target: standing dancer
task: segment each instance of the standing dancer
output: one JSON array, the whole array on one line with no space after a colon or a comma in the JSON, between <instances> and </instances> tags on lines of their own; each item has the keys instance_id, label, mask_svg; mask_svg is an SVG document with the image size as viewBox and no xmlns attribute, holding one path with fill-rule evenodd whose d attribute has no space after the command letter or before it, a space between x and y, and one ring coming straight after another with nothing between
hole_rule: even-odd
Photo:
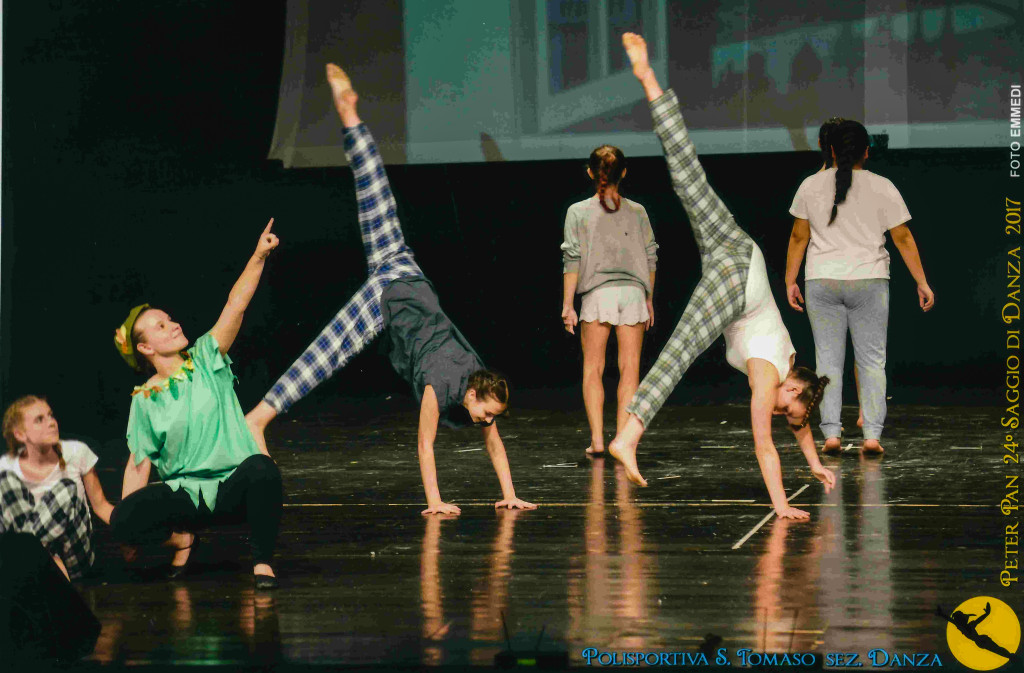
<instances>
[{"instance_id":1,"label":"standing dancer","mask_svg":"<svg viewBox=\"0 0 1024 673\"><path fill-rule=\"evenodd\" d=\"M641 349L645 330L653 326L653 293L658 247L644 206L619 196L619 184L626 173L625 157L618 148L605 144L591 152L587 172L595 186L595 196L569 206L565 221L563 251L563 301L562 318L565 329L572 335L576 323L581 322L581 342L583 350L583 397L592 438L587 454L602 454L605 447L603 428L604 385L603 376L608 339L614 326L618 348L619 382L617 392L616 430L620 431L628 416L626 407L638 387ZM573 307L574 294L584 295L579 318Z\"/></svg>"},{"instance_id":2,"label":"standing dancer","mask_svg":"<svg viewBox=\"0 0 1024 673\"><path fill-rule=\"evenodd\" d=\"M857 121L845 120L828 133L828 141L837 165L805 179L796 193L790 212L795 218L787 256L786 279L789 304L798 310L803 299L796 281L806 251L805 287L807 311L814 337L818 370L836 383L824 393L820 407L826 454L840 451L842 384L847 330L852 336L863 422L862 453L878 455L885 451L879 442L886 414L886 350L889 296L889 255L884 246L887 230L917 284L920 308L927 312L934 305L934 295L927 282L914 237L905 223L911 219L904 201L892 182L863 168L868 156L868 133Z\"/></svg>"},{"instance_id":3,"label":"standing dancer","mask_svg":"<svg viewBox=\"0 0 1024 673\"><path fill-rule=\"evenodd\" d=\"M193 556L197 530L212 524L247 522L256 589L275 589L278 583L271 565L282 511L282 487L280 471L268 455L264 455L246 425L234 388L235 379L227 352L235 341L246 309L256 289L268 255L279 244L270 220L261 236L257 248L230 292L227 302L215 325L187 351L188 341L181 328L166 312L144 304L134 307L123 324L115 332L115 348L135 371L152 373L147 382L133 391L126 439L131 454L125 468L121 501L111 516L112 537L124 545L162 543L175 549L170 578L182 576ZM148 484L151 468L155 467L163 483Z\"/></svg>"},{"instance_id":4,"label":"standing dancer","mask_svg":"<svg viewBox=\"0 0 1024 673\"><path fill-rule=\"evenodd\" d=\"M626 425L609 446L610 453L624 464L628 478L640 486L648 485L637 469L636 447L644 431L695 358L724 333L729 364L747 373L751 389L751 421L757 458L776 513L782 518L808 518L808 513L788 505L783 486L780 461L772 439L771 415L785 415L814 476L824 483L827 493L836 482L833 473L821 465L807 419L828 381L805 368L793 368L795 352L769 288L763 256L750 237L738 227L729 211L710 187L687 133L674 91L663 92L649 64L646 43L641 36L627 32L622 39L635 74L643 86L651 107L656 132L661 141L675 190L685 207L702 259L702 276L671 338L632 400Z\"/></svg>"},{"instance_id":5,"label":"standing dancer","mask_svg":"<svg viewBox=\"0 0 1024 673\"><path fill-rule=\"evenodd\" d=\"M535 505L516 498L504 446L493 420L507 409L508 385L502 377L485 369L478 355L441 309L436 292L415 261L411 249L406 245L384 168L372 136L357 114L356 105L358 98L346 73L331 63L326 68L334 102L345 128L344 147L354 173L361 234L369 268L369 278L246 418L255 438L265 449L264 432L268 423L347 363L384 329L389 328L390 360L395 370L409 382L420 403L418 447L420 467L428 508L421 513L460 514L459 507L443 502L439 493L433 449L438 423L454 428L481 424L485 443L504 496L494 507L534 509Z\"/></svg>"}]
</instances>

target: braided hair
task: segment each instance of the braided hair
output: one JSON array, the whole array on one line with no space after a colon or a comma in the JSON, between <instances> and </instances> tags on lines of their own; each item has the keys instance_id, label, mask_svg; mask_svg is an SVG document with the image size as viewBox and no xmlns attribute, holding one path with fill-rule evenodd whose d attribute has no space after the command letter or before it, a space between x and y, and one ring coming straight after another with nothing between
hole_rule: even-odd
<instances>
[{"instance_id":1,"label":"braided hair","mask_svg":"<svg viewBox=\"0 0 1024 673\"><path fill-rule=\"evenodd\" d=\"M819 376L813 371L803 366L793 368L788 378L793 378L804 385L803 391L797 396L796 401L803 403L806 408L805 414L800 424L789 424L794 431L803 429L807 425L813 410L820 404L825 388L830 381L827 376Z\"/></svg>"},{"instance_id":2,"label":"braided hair","mask_svg":"<svg viewBox=\"0 0 1024 673\"><path fill-rule=\"evenodd\" d=\"M831 135L845 119L838 117L832 117L822 124L819 130L818 142L823 162L824 167L828 168L832 167L834 161L833 156Z\"/></svg>"},{"instance_id":3,"label":"braided hair","mask_svg":"<svg viewBox=\"0 0 1024 673\"><path fill-rule=\"evenodd\" d=\"M605 192L608 186L617 186L621 180L626 167L626 161L623 153L619 148L609 145L604 145L597 148L591 153L588 163L589 168L594 180L601 205L606 212L613 213L619 210L621 201L617 194L613 194L611 198L614 208L609 207L605 200Z\"/></svg>"},{"instance_id":4,"label":"braided hair","mask_svg":"<svg viewBox=\"0 0 1024 673\"><path fill-rule=\"evenodd\" d=\"M845 202L849 190L852 183L852 167L863 158L869 143L869 138L865 127L856 121L844 120L828 136L831 145L835 152L837 168L836 175L836 192L833 206L828 224L831 225L837 216L838 205Z\"/></svg>"},{"instance_id":5,"label":"braided hair","mask_svg":"<svg viewBox=\"0 0 1024 673\"><path fill-rule=\"evenodd\" d=\"M509 387L505 377L493 371L482 369L470 374L467 384L467 389L476 391L477 398L482 400L490 397L507 406L509 397Z\"/></svg>"}]
</instances>

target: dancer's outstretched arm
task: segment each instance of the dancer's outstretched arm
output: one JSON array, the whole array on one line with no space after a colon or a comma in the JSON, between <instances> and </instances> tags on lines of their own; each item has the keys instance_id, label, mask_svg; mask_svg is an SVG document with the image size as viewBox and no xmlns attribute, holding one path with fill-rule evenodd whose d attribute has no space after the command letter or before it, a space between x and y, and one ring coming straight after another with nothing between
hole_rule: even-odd
<instances>
[{"instance_id":1,"label":"dancer's outstretched arm","mask_svg":"<svg viewBox=\"0 0 1024 673\"><path fill-rule=\"evenodd\" d=\"M421 514L441 513L446 514L461 514L460 508L452 504L444 503L441 498L438 485L433 447L436 436L440 412L436 395L432 386L428 384L423 391L419 418L418 441L418 452L421 474L428 506Z\"/></svg>"},{"instance_id":2,"label":"dancer's outstretched arm","mask_svg":"<svg viewBox=\"0 0 1024 673\"><path fill-rule=\"evenodd\" d=\"M782 480L781 463L773 441L771 424L779 382L778 373L774 365L767 361L757 358L752 358L747 362L748 378L752 393L751 402L751 422L756 456L773 506L779 518L809 519L809 512L792 507L788 504Z\"/></svg>"},{"instance_id":3,"label":"dancer's outstretched arm","mask_svg":"<svg viewBox=\"0 0 1024 673\"><path fill-rule=\"evenodd\" d=\"M219 318L210 332L217 342L220 351L223 355L229 350L239 331L244 313L253 296L261 276L266 258L279 242L277 236L270 231L274 221L272 217L262 233L256 250L229 294L228 300Z\"/></svg>"},{"instance_id":4,"label":"dancer's outstretched arm","mask_svg":"<svg viewBox=\"0 0 1024 673\"><path fill-rule=\"evenodd\" d=\"M517 498L515 492L505 449L495 422L482 428L483 438L494 469L500 483L502 491L502 500L494 504L496 508L506 507L510 509L535 509L536 505Z\"/></svg>"},{"instance_id":5,"label":"dancer's outstretched arm","mask_svg":"<svg viewBox=\"0 0 1024 673\"><path fill-rule=\"evenodd\" d=\"M825 492L829 493L835 484L835 476L833 472L822 465L818 456L817 448L810 426L805 424L802 428L793 430L794 435L812 473L818 480L822 482L825 488Z\"/></svg>"}]
</instances>

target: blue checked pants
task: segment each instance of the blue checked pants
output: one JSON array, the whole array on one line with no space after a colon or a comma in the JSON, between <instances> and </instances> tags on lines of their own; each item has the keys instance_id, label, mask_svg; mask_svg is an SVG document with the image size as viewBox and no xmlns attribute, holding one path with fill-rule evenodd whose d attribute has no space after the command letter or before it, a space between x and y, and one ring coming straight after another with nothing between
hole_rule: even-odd
<instances>
[{"instance_id":1,"label":"blue checked pants","mask_svg":"<svg viewBox=\"0 0 1024 673\"><path fill-rule=\"evenodd\" d=\"M344 150L354 173L360 231L368 266L367 280L275 384L263 399L281 414L328 378L368 345L383 329L381 298L384 288L397 278L423 275L404 239L385 169L372 136L364 123L344 130Z\"/></svg>"},{"instance_id":2,"label":"blue checked pants","mask_svg":"<svg viewBox=\"0 0 1024 673\"><path fill-rule=\"evenodd\" d=\"M745 291L754 241L738 227L725 205L709 185L685 126L675 94L670 90L651 104L655 132L661 141L674 188L687 213L701 257L702 276L669 340L652 368L645 377L626 410L638 416L646 428L693 361L719 337L730 323L741 317L745 304Z\"/></svg>"}]
</instances>

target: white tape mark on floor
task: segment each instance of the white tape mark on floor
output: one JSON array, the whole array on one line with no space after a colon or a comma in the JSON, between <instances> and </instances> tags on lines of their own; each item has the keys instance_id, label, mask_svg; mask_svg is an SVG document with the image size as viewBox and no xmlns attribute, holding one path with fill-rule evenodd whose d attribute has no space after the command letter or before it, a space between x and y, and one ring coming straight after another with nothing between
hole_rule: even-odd
<instances>
[{"instance_id":1,"label":"white tape mark on floor","mask_svg":"<svg viewBox=\"0 0 1024 673\"><path fill-rule=\"evenodd\" d=\"M733 550L738 549L766 523L775 515L775 511L773 508L755 527L736 543L732 547ZM806 483L791 496L787 499L788 503L809 487Z\"/></svg>"}]
</instances>

